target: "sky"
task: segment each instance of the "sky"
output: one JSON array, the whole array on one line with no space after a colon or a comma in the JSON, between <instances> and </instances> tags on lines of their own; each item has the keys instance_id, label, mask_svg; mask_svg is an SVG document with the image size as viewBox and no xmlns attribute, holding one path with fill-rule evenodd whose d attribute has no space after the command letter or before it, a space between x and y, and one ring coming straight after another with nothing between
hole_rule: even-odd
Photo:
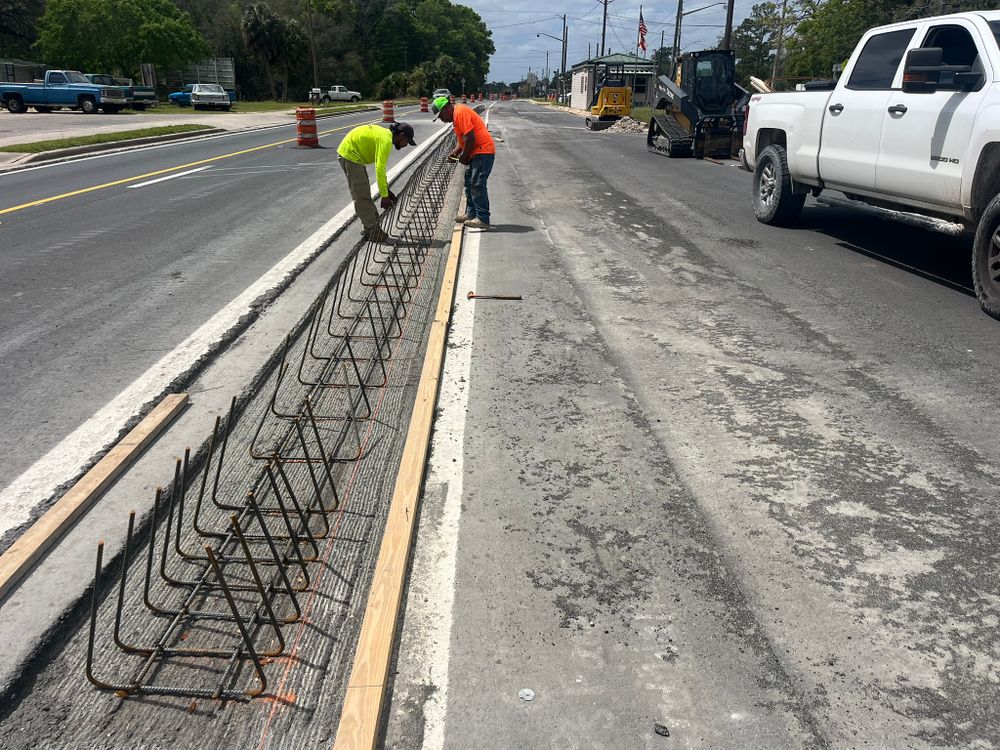
<instances>
[{"instance_id":1,"label":"sky","mask_svg":"<svg viewBox=\"0 0 1000 750\"><path fill-rule=\"evenodd\" d=\"M525 79L529 68L540 75L544 73L547 50L549 70L554 71L560 66L562 24L561 15L567 15L568 41L567 68L587 58L589 42L591 55L596 55L600 41L603 4L598 0L554 0L550 10L538 10L545 0L458 0L476 11L492 32L496 52L491 58L488 80L508 82ZM682 25L682 51L712 48L724 30L726 9L724 2L705 10L685 16ZM632 0L610 0L608 7L608 22L605 47L613 52L635 51L640 3ZM660 46L661 31L666 47L672 43L677 5L675 0L642 4L643 17L647 27L647 55ZM749 14L755 0L735 0L734 27ZM684 11L708 6L718 0L686 0ZM549 34L557 39L535 37L537 33Z\"/></svg>"}]
</instances>

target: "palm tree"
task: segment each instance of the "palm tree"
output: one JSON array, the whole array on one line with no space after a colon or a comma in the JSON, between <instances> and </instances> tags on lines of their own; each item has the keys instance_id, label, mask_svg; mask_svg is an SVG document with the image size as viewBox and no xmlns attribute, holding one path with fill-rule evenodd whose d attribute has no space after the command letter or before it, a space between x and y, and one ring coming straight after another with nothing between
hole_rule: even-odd
<instances>
[{"instance_id":1,"label":"palm tree","mask_svg":"<svg viewBox=\"0 0 1000 750\"><path fill-rule=\"evenodd\" d=\"M282 48L283 29L281 20L277 17L265 2L252 4L245 13L242 20L243 30L249 49L263 62L272 100L277 98L272 68L272 64L279 58Z\"/></svg>"}]
</instances>

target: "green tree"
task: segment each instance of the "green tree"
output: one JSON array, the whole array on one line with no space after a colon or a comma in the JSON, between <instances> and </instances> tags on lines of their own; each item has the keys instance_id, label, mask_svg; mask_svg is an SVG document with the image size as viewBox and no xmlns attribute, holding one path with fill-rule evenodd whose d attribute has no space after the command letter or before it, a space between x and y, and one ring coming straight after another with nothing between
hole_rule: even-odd
<instances>
[{"instance_id":1,"label":"green tree","mask_svg":"<svg viewBox=\"0 0 1000 750\"><path fill-rule=\"evenodd\" d=\"M45 64L94 72L107 72L136 78L140 63L147 62L168 70L176 70L211 54L211 47L192 24L189 16L168 0L47 0L45 12L38 22L38 38L36 45Z\"/></svg>"},{"instance_id":2,"label":"green tree","mask_svg":"<svg viewBox=\"0 0 1000 750\"><path fill-rule=\"evenodd\" d=\"M850 55L862 35L870 28L890 22L900 3L896 0L827 0L821 4L809 5L799 11L800 22L788 26L795 31L786 33L783 69L787 75L830 77L834 65L844 62Z\"/></svg>"},{"instance_id":3,"label":"green tree","mask_svg":"<svg viewBox=\"0 0 1000 750\"><path fill-rule=\"evenodd\" d=\"M0 0L0 56L7 57L27 57L36 35L35 22L42 12L42 0Z\"/></svg>"},{"instance_id":4,"label":"green tree","mask_svg":"<svg viewBox=\"0 0 1000 750\"><path fill-rule=\"evenodd\" d=\"M732 32L732 48L736 54L736 74L741 83L747 84L751 75L765 80L771 77L777 42L777 35L780 22L780 8L776 2L762 2L754 5L750 14Z\"/></svg>"},{"instance_id":5,"label":"green tree","mask_svg":"<svg viewBox=\"0 0 1000 750\"><path fill-rule=\"evenodd\" d=\"M262 63L264 67L271 99L277 99L273 70L273 64L277 63L282 53L280 45L282 36L281 21L266 3L255 3L248 8L242 19L242 25L248 48Z\"/></svg>"}]
</instances>

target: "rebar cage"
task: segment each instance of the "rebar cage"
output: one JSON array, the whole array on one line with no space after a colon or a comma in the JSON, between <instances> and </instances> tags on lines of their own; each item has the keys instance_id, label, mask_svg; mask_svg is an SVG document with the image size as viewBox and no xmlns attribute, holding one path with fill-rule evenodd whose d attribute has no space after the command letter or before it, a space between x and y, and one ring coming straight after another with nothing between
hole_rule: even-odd
<instances>
[{"instance_id":1,"label":"rebar cage","mask_svg":"<svg viewBox=\"0 0 1000 750\"><path fill-rule=\"evenodd\" d=\"M359 242L308 311L301 334L287 337L279 363L263 387L271 389L256 410L241 408L234 396L228 415L216 419L196 471L189 448L176 462L171 487L157 490L147 531L138 537L135 511L129 515L125 547L114 584L103 574L104 543L98 542L85 670L90 683L123 697L142 694L240 700L261 696L268 688L268 665L288 652L284 627L303 618L302 597L309 594L324 540L331 540L331 517L341 506L342 486L350 466L367 457L362 431L375 414L376 395L389 384L389 372L429 256L437 222L455 166L446 157L455 145L449 133L411 173L394 207L382 217L389 242Z\"/></svg>"}]
</instances>

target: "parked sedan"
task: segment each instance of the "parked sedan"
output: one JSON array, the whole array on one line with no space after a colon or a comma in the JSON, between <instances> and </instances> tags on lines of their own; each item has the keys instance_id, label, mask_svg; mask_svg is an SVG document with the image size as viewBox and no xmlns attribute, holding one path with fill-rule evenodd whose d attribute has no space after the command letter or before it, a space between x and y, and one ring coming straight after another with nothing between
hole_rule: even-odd
<instances>
[{"instance_id":1,"label":"parked sedan","mask_svg":"<svg viewBox=\"0 0 1000 750\"><path fill-rule=\"evenodd\" d=\"M210 109L217 108L229 111L231 107L231 102L228 94L222 86L217 84L194 84L191 93L191 104L194 109Z\"/></svg>"},{"instance_id":2,"label":"parked sedan","mask_svg":"<svg viewBox=\"0 0 1000 750\"><path fill-rule=\"evenodd\" d=\"M168 96L169 101L180 106L192 106L196 109L204 109L218 108L228 111L232 103L232 99L228 92L219 84L186 84L181 91L172 93Z\"/></svg>"}]
</instances>

